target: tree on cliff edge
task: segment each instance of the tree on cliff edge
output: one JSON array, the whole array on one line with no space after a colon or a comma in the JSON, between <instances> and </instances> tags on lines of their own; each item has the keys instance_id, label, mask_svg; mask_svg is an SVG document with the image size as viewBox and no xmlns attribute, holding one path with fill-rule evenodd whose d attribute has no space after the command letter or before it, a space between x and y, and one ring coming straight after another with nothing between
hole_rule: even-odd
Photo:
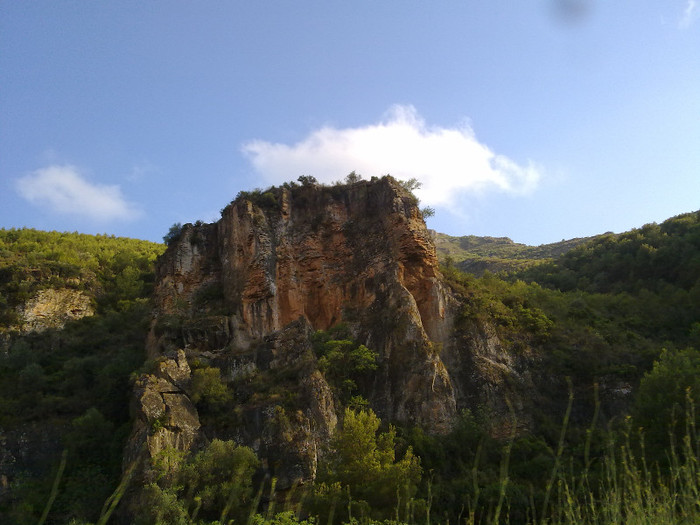
<instances>
[{"instance_id":1,"label":"tree on cliff edge","mask_svg":"<svg viewBox=\"0 0 700 525\"><path fill-rule=\"evenodd\" d=\"M173 224L169 229L168 233L163 237L163 240L166 245L170 245L173 242L179 239L182 233L183 228L182 224L178 222Z\"/></svg>"}]
</instances>

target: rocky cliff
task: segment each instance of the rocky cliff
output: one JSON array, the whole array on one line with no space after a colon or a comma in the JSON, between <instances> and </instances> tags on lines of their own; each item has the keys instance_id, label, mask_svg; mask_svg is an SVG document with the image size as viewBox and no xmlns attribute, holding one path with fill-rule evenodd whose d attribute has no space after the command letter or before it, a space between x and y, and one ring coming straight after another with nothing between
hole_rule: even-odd
<instances>
[{"instance_id":1,"label":"rocky cliff","mask_svg":"<svg viewBox=\"0 0 700 525\"><path fill-rule=\"evenodd\" d=\"M149 357L157 362L155 371L137 382L135 408L137 422L126 459L133 459L144 444L150 456L167 446L185 449L218 436L252 446L283 486L299 480L313 479L319 453L337 423L341 400L320 367L311 342L313 332L343 325L352 338L377 354L377 369L361 379L360 392L382 419L425 428L434 433L447 432L459 409L492 397L503 397L504 377L514 370L496 338L486 332L473 336L455 334L453 318L457 302L442 282L435 250L414 196L389 176L379 179L332 187L290 184L263 192L243 194L223 210L218 224L186 225L158 263L155 293L156 312L148 342ZM213 421L205 414L212 406L192 404L192 367L216 369L232 394L224 411L230 416L225 424ZM478 379L488 376L484 389L476 391Z\"/></svg>"},{"instance_id":2,"label":"rocky cliff","mask_svg":"<svg viewBox=\"0 0 700 525\"><path fill-rule=\"evenodd\" d=\"M38 292L19 308L20 322L19 330L21 333L40 332L50 328L60 329L68 322L94 315L93 301L87 293L67 288L47 288Z\"/></svg>"}]
</instances>

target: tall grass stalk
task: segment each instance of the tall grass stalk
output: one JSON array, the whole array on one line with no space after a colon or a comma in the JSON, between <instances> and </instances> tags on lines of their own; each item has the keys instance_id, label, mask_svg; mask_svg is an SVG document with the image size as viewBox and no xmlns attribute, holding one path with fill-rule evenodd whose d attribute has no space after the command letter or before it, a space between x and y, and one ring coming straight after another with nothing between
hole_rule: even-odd
<instances>
[{"instance_id":1,"label":"tall grass stalk","mask_svg":"<svg viewBox=\"0 0 700 525\"><path fill-rule=\"evenodd\" d=\"M114 511L117 507L130 483L133 476L136 471L139 464L139 460L136 460L131 463L122 477L119 484L115 490L107 499L104 504L99 518L96 525L106 525L106 524Z\"/></svg>"},{"instance_id":2,"label":"tall grass stalk","mask_svg":"<svg viewBox=\"0 0 700 525\"><path fill-rule=\"evenodd\" d=\"M263 492L265 483L267 476L266 476L261 483L258 491L256 495L251 504L251 508L247 522L248 525L252 524L254 520L255 515L256 515Z\"/></svg>"},{"instance_id":3,"label":"tall grass stalk","mask_svg":"<svg viewBox=\"0 0 700 525\"><path fill-rule=\"evenodd\" d=\"M555 459L550 478L547 483L545 490L545 494L541 514L542 524L546 523L549 500L551 495L552 488L557 477L561 459L564 449L565 438L573 404L573 386L570 377L566 378L569 392L567 406L559 438Z\"/></svg>"},{"instance_id":4,"label":"tall grass stalk","mask_svg":"<svg viewBox=\"0 0 700 525\"><path fill-rule=\"evenodd\" d=\"M235 472L232 478L233 483L224 508L220 516L220 522L225 524L229 513L236 499L237 493L239 489L239 484L243 477L245 468L245 465L241 465ZM201 498L199 499L191 520L195 520L201 506Z\"/></svg>"},{"instance_id":5,"label":"tall grass stalk","mask_svg":"<svg viewBox=\"0 0 700 525\"><path fill-rule=\"evenodd\" d=\"M305 486L301 496L298 502L294 508L294 514L297 520L300 520L303 512L304 505L309 496L311 489L307 486Z\"/></svg>"},{"instance_id":6,"label":"tall grass stalk","mask_svg":"<svg viewBox=\"0 0 700 525\"><path fill-rule=\"evenodd\" d=\"M38 522L38 525L43 525L46 520L57 495L59 487L67 461L68 450L64 449L61 455L61 459L59 465L52 487L48 501Z\"/></svg>"},{"instance_id":7,"label":"tall grass stalk","mask_svg":"<svg viewBox=\"0 0 700 525\"><path fill-rule=\"evenodd\" d=\"M268 502L268 507L266 513L266 519L269 520L274 516L276 491L277 478L272 476L269 495Z\"/></svg>"},{"instance_id":8,"label":"tall grass stalk","mask_svg":"<svg viewBox=\"0 0 700 525\"><path fill-rule=\"evenodd\" d=\"M500 482L499 497L494 513L492 523L495 525L499 525L500 516L505 499L506 492L509 481L509 465L512 448L517 432L517 421L514 409L509 398L505 398L511 415L511 430L509 439L505 448L501 464L500 476L501 480Z\"/></svg>"},{"instance_id":9,"label":"tall grass stalk","mask_svg":"<svg viewBox=\"0 0 700 525\"><path fill-rule=\"evenodd\" d=\"M484 444L485 438L483 436L478 445L475 453L474 462L472 466L471 473L472 489L473 495L469 498L468 505L468 516L466 519L466 525L475 525L476 512L479 506L480 488L478 480L479 466Z\"/></svg>"},{"instance_id":10,"label":"tall grass stalk","mask_svg":"<svg viewBox=\"0 0 700 525\"><path fill-rule=\"evenodd\" d=\"M432 503L432 480L428 480L427 487L428 492L427 496L426 513L426 525L431 525L430 520L430 514Z\"/></svg>"}]
</instances>

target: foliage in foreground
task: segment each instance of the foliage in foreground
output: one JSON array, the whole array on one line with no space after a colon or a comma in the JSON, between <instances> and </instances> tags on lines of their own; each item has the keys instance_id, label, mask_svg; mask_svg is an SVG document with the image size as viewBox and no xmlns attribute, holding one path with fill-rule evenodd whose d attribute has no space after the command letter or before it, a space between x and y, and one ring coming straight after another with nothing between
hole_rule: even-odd
<instances>
[{"instance_id":1,"label":"foliage in foreground","mask_svg":"<svg viewBox=\"0 0 700 525\"><path fill-rule=\"evenodd\" d=\"M400 460L396 460L396 430L390 426L387 432L378 432L381 422L373 411L356 411L345 409L342 429L332 438L329 457L321 466L314 495L314 508L319 515L327 514L330 521L333 517L349 519L353 516L365 518L387 518L394 515L408 516L410 503L414 499L422 471L419 460L409 447Z\"/></svg>"},{"instance_id":2,"label":"foliage in foreground","mask_svg":"<svg viewBox=\"0 0 700 525\"><path fill-rule=\"evenodd\" d=\"M351 525L457 523L469 525L522 524L531 525L594 525L629 524L650 525L695 524L700 520L700 444L694 423L694 405L689 394L686 398L685 432L667 448L669 459L668 468L661 468L647 460L643 443L629 420L620 432L606 434L598 454L596 450L594 419L582 450L566 449L565 438L568 428L568 415L564 419L559 445L550 452L552 460L538 477L543 497L537 498L531 493L525 500L523 514L517 510L519 495L512 486L517 473L513 462L518 444L512 440L501 443L498 452L500 468L491 488L483 477L479 451L485 446L484 437L480 436L474 463L467 465L470 476L465 482L459 516L444 516L428 485L421 492L405 492L406 500L399 499L401 482L420 478L419 462L408 454L400 461L389 461L394 451L382 446L390 441L386 434L371 434L378 421L373 414L347 412L348 421L335 440L327 474L339 488L331 500L325 499L330 494L326 482L277 498L274 480L260 482L258 491L253 495L253 471L257 461L251 451L228 442L213 442L207 449L188 459L175 451L166 451L153 463L154 482L147 487L138 523L219 525L223 523L243 523L255 525L314 525L320 523L345 523ZM371 490L386 495L395 488L398 499L382 501ZM340 461L346 471L342 473L332 466L333 461ZM461 432L474 432L474 423L472 419ZM364 490L367 500L353 499ZM363 471L383 464L385 470ZM86 525L86 522L74 521L74 525Z\"/></svg>"},{"instance_id":3,"label":"foliage in foreground","mask_svg":"<svg viewBox=\"0 0 700 525\"><path fill-rule=\"evenodd\" d=\"M120 482L122 451L131 426L128 410L131 386L128 377L143 364L143 344L148 328L150 307L148 299L154 280L153 263L165 246L148 242L103 235L96 236L73 233L45 232L29 229L0 230L0 441L4 451L11 451L0 459L9 470L10 491L0 490L0 521L4 523L38 523L46 504L47 495L53 492L55 497L47 522L64 523L71 519L95 519L107 497ZM79 291L91 298L96 314L70 323L62 329L48 329L40 333L20 334L18 307L45 288L66 288ZM63 465L60 485L53 491L54 473ZM34 444L31 455L23 454L24 443Z\"/></svg>"},{"instance_id":4,"label":"foliage in foreground","mask_svg":"<svg viewBox=\"0 0 700 525\"><path fill-rule=\"evenodd\" d=\"M215 439L203 450L191 457L174 449L165 449L155 459L150 471L151 481L143 491L136 523L145 525L153 523L182 524L196 522L197 518L208 520L218 519L224 524L229 517L239 522L248 518L252 499L252 478L259 463L252 450L246 447L237 446L234 442Z\"/></svg>"},{"instance_id":5,"label":"foliage in foreground","mask_svg":"<svg viewBox=\"0 0 700 525\"><path fill-rule=\"evenodd\" d=\"M355 411L347 409L344 414L342 428L335 434L325 458L319 466L319 479L315 486L299 491L301 498L291 490L282 503L284 513L274 516L275 505L279 505L275 480L260 479L255 476L259 462L252 450L229 441L214 440L204 449L191 455L172 449L163 450L153 461L146 473L150 481L143 491L138 507L137 523L142 525L226 522L231 518L236 523L275 523L296 522L296 516L313 514L330 523L355 518L387 518L407 508L414 498L421 475L420 462L410 449L405 450L401 459L396 458L396 432L391 426L387 432L379 432L381 421L372 411ZM256 515L262 500L266 505L265 517ZM259 489L254 492L256 478Z\"/></svg>"}]
</instances>

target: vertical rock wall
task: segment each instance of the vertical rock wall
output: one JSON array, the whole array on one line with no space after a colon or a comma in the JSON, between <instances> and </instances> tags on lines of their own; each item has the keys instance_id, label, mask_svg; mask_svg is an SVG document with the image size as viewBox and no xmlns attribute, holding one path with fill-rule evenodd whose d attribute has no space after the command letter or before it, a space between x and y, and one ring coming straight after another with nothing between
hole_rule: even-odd
<instances>
[{"instance_id":1,"label":"vertical rock wall","mask_svg":"<svg viewBox=\"0 0 700 525\"><path fill-rule=\"evenodd\" d=\"M373 388L372 405L381 416L403 422L421 424L439 432L447 429L456 409L449 377L435 349L448 334L447 297L440 282L436 253L414 198L390 177L379 180L338 187L300 186L280 188L270 193L268 200L239 198L226 208L218 224L185 228L180 239L171 246L159 265L156 295L160 315L198 315L198 296L212 286L220 288L228 310L229 345L241 348L280 330L302 316L315 330L325 330L341 321L351 325L358 338L379 353L381 366Z\"/></svg>"},{"instance_id":2,"label":"vertical rock wall","mask_svg":"<svg viewBox=\"0 0 700 525\"><path fill-rule=\"evenodd\" d=\"M219 223L185 226L179 239L173 242L157 265L154 320L148 342L149 356L159 362L156 372L137 381L135 409L137 421L126 456L134 459L143 448L150 457L167 445L187 450L216 437L251 446L280 482L279 488L314 477L317 461L338 420L339 402L320 370L311 343L311 333L345 323L354 339L378 353L378 367L361 386L373 410L384 420L421 426L434 433L448 432L459 408L485 401L502 401L508 359L500 356L497 339L484 346L479 341L455 336L452 318L457 300L443 288L435 249L414 197L389 176L344 186L291 185L242 195L224 209ZM190 372L184 360L216 367L233 390L235 422L223 429L201 424L196 407L187 399ZM481 393L478 383L487 378Z\"/></svg>"}]
</instances>

